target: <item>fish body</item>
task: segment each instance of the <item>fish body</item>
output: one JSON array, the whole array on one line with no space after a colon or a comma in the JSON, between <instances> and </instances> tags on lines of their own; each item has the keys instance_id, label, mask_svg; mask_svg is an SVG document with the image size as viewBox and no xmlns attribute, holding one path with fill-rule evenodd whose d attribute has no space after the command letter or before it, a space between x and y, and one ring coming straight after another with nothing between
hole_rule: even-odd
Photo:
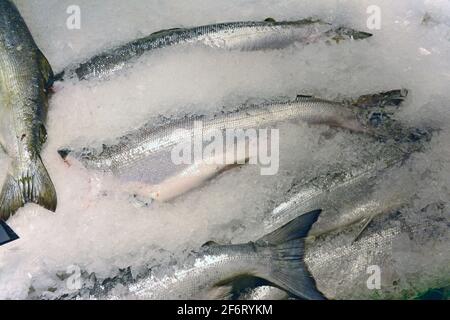
<instances>
[{"instance_id":1,"label":"fish body","mask_svg":"<svg viewBox=\"0 0 450 320\"><path fill-rule=\"evenodd\" d=\"M308 177L295 182L285 200L280 203L269 213L264 222L267 229L271 229L288 221L305 210L319 206L323 211L320 219L313 227L310 234L317 235L345 227L366 219L371 219L375 216L396 209L409 202L417 191L413 174L405 174L401 177L406 182L401 186L394 184L382 184L385 179L399 170L411 156L416 153L425 151L426 147L432 136L432 130L421 130L413 128L403 128L395 138L363 150L358 155L358 161L350 165L340 164L333 166L328 166L312 178Z\"/></svg>"},{"instance_id":2,"label":"fish body","mask_svg":"<svg viewBox=\"0 0 450 320\"><path fill-rule=\"evenodd\" d=\"M175 269L171 273L164 269L163 273L152 275L133 284L128 287L129 292L133 297L147 299L200 299L209 298L224 296L224 291L220 290L221 286L226 288L226 284L243 276L252 276L262 278L284 288L293 294L308 299L323 299L322 295L315 289L314 282L302 265L302 251L303 241L302 237L306 236L311 225L317 220L320 210L316 210L297 218L254 243L231 245L223 245L211 244L204 246L200 252L196 253L192 260Z\"/></svg>"},{"instance_id":3,"label":"fish body","mask_svg":"<svg viewBox=\"0 0 450 320\"><path fill-rule=\"evenodd\" d=\"M53 75L50 65L35 43L24 21L14 4L7 0L0 0L0 142L3 148L12 160L12 164L9 170L0 195L0 218L5 220L27 202L34 202L50 210L55 210L57 201L54 187L40 156L41 149L46 140L45 122L48 108L47 91L51 85Z\"/></svg>"},{"instance_id":4,"label":"fish body","mask_svg":"<svg viewBox=\"0 0 450 320\"><path fill-rule=\"evenodd\" d=\"M306 262L318 284L318 288L330 298L341 299L399 299L414 298L431 288L447 287L450 283L450 250L448 244L450 237L450 217L448 205L443 203L435 203L420 209L409 207L376 218L369 227L366 234L356 242L352 242L352 231L337 233L331 233L307 243ZM379 287L372 276L379 274Z\"/></svg>"},{"instance_id":5,"label":"fish body","mask_svg":"<svg viewBox=\"0 0 450 320\"><path fill-rule=\"evenodd\" d=\"M96 286L97 280L94 276L89 280L96 288L89 293L89 298L114 299L122 298L135 299L166 299L170 300L185 299L227 299L231 293L234 283L245 277L257 277L282 288L294 296L306 299L324 299L323 295L315 288L314 280L302 263L304 240L311 226L318 218L321 210L315 210L296 218L280 228L268 234L257 241L244 244L221 245L214 243L208 243L185 259L171 266L161 265L151 269L149 274L134 280L128 272L124 272L123 277L116 277L122 284L121 296L108 289L104 285ZM59 297L52 294L53 298L64 298L72 296L63 294Z\"/></svg>"},{"instance_id":6,"label":"fish body","mask_svg":"<svg viewBox=\"0 0 450 320\"><path fill-rule=\"evenodd\" d=\"M450 286L450 252L448 244L450 237L450 219L448 204L442 203L432 203L421 209L406 207L381 216L377 216L360 239L354 242L353 237L356 226L351 226L305 239L305 252L304 261L319 290L327 299L413 299L434 288L442 288ZM285 287L267 281L253 280L249 283L260 285L246 287L236 286L240 289L236 292L228 281L217 280L222 277L210 275L203 277L196 272L187 272L195 269L196 262L203 267L204 274L211 272L208 266L220 261L227 261L218 258L223 252L223 248L211 250L214 246L209 246L202 252L195 254L189 263L180 263L174 270L158 267L160 273L149 275L134 277L129 268L108 279L96 278L95 274L82 273L82 289L68 292L64 279L60 289L35 293L29 298L50 299L110 299L166 297L168 291L172 290L169 300L178 297L205 297L213 299L229 299L234 296L242 300L252 300L302 298ZM191 295L179 294L174 288L190 288L180 284L175 274L186 277L197 277L199 286L208 290L191 290ZM235 252L244 253L244 257L253 256L255 250L239 244ZM370 279L374 274L374 270L379 273L380 286L374 284ZM157 279L162 279L167 286L161 289ZM229 276L223 270L235 270L224 268L218 274ZM257 265L251 270L261 270L262 265ZM213 279L206 287L204 279ZM249 271L248 266L244 265L242 270ZM213 291L210 283L215 283ZM240 272L240 276L249 277ZM193 283L187 280L183 283Z\"/></svg>"},{"instance_id":7,"label":"fish body","mask_svg":"<svg viewBox=\"0 0 450 320\"><path fill-rule=\"evenodd\" d=\"M342 27L338 28L318 20L308 19L293 21L276 22L271 18L258 22L253 21L221 23L189 28L175 28L156 32L148 36L109 50L73 67L68 68L59 77L74 77L81 79L104 78L125 67L129 61L133 60L148 52L172 46L186 44L198 44L216 48L249 51L263 49L282 48L296 42L306 44L323 40L338 41L344 39L360 39L370 37L371 34Z\"/></svg>"},{"instance_id":8,"label":"fish body","mask_svg":"<svg viewBox=\"0 0 450 320\"><path fill-rule=\"evenodd\" d=\"M431 204L420 210L408 208L375 218L365 234L358 241L353 242L354 227L313 237L306 241L306 250L305 261L319 288L329 299L416 299L432 289L444 288L450 286L450 250L448 244L450 237L450 217L447 203ZM266 285L247 288L239 296L241 300L286 299L288 295L278 288L265 284Z\"/></svg>"},{"instance_id":9,"label":"fish body","mask_svg":"<svg viewBox=\"0 0 450 320\"><path fill-rule=\"evenodd\" d=\"M353 103L330 101L309 96L298 96L295 100L288 101L267 103L240 107L237 111L211 116L196 116L185 119L171 121L158 127L142 128L123 137L119 143L103 147L100 151L87 147L74 150L70 147L62 148L58 151L64 159L68 157L79 160L86 168L112 172L118 174L129 171L131 166L163 152L170 152L171 148L184 142L188 139L201 139L209 133L216 130L262 128L270 126L284 121L297 120L313 124L325 124L340 127L359 132L369 131L371 125L366 114L369 110L393 104L397 105L406 97L406 91L400 90L395 90L374 95L364 96L364 104L369 97L373 98L369 103L361 108L362 98L358 99ZM378 97L380 96L386 97L381 101Z\"/></svg>"}]
</instances>

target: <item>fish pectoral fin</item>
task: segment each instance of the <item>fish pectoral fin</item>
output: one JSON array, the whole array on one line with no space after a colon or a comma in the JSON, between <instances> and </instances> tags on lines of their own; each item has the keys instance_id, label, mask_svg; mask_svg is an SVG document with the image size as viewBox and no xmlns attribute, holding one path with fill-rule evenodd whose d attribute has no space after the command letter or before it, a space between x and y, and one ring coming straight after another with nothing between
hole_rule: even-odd
<instances>
[{"instance_id":1,"label":"fish pectoral fin","mask_svg":"<svg viewBox=\"0 0 450 320\"><path fill-rule=\"evenodd\" d=\"M364 232L368 227L373 220L374 216L372 216L365 218L363 221L363 225L351 242L352 244L359 240Z\"/></svg>"},{"instance_id":2,"label":"fish pectoral fin","mask_svg":"<svg viewBox=\"0 0 450 320\"><path fill-rule=\"evenodd\" d=\"M306 99L306 100L314 98L312 97L314 96L310 95L297 94L296 98L294 99L297 101L301 101Z\"/></svg>"},{"instance_id":3,"label":"fish pectoral fin","mask_svg":"<svg viewBox=\"0 0 450 320\"><path fill-rule=\"evenodd\" d=\"M7 225L4 221L0 220L0 246L18 239L19 238L17 234Z\"/></svg>"}]
</instances>

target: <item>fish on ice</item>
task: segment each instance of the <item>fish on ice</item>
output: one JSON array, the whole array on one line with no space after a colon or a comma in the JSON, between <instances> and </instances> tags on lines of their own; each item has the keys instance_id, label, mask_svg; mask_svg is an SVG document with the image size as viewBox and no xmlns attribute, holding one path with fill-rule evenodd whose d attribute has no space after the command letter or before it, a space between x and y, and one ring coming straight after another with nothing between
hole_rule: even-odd
<instances>
[{"instance_id":1,"label":"fish on ice","mask_svg":"<svg viewBox=\"0 0 450 320\"><path fill-rule=\"evenodd\" d=\"M11 159L11 164L6 176L0 195L0 220L6 220L28 202L36 203L52 211L56 210L57 200L55 188L40 155L42 147L47 138L45 125L48 106L48 91L52 85L53 77L52 70L47 60L37 46L24 21L15 5L10 0L0 0L0 144Z\"/></svg>"},{"instance_id":2,"label":"fish on ice","mask_svg":"<svg viewBox=\"0 0 450 320\"><path fill-rule=\"evenodd\" d=\"M104 144L101 149L85 147L78 148L64 147L59 149L60 156L68 163L78 161L87 169L102 172L108 172L131 183L125 184L123 189L142 197L160 201L170 200L200 185L204 182L236 164L245 163L245 159L236 159L235 163L211 163L203 159L188 166L174 165L171 161L171 152L174 147L184 144L188 138L193 141L218 130L261 128L272 126L285 121L295 120L311 124L322 124L375 135L387 135L396 130L397 123L386 115L403 102L407 94L407 90L393 90L391 91L362 96L356 99L347 101L330 101L309 96L300 95L294 100L251 105L239 107L236 111L223 113L211 116L197 116L170 121L159 126L145 126L119 138L119 142L108 146ZM223 154L234 153L234 148L225 148ZM196 125L199 121L202 125L201 130L197 130ZM247 158L248 152L243 152L243 158Z\"/></svg>"},{"instance_id":3,"label":"fish on ice","mask_svg":"<svg viewBox=\"0 0 450 320\"><path fill-rule=\"evenodd\" d=\"M294 21L279 21L269 18L263 21L253 21L221 23L188 28L175 28L159 31L147 36L105 51L85 61L66 68L55 77L59 79L75 78L81 80L86 79L105 78L124 68L132 61L147 53L155 50L178 45L197 44L215 48L247 51L282 48L294 43L299 43L305 45L319 41L336 42L348 39L364 39L370 37L370 33L359 31L344 27L336 27L317 19L305 19Z\"/></svg>"}]
</instances>

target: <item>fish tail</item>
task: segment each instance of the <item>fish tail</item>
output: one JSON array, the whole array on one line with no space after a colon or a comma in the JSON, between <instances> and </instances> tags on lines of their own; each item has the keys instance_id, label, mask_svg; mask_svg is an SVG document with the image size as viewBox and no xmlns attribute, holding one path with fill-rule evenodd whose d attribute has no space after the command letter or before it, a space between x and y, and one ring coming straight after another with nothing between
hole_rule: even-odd
<instances>
[{"instance_id":1,"label":"fish tail","mask_svg":"<svg viewBox=\"0 0 450 320\"><path fill-rule=\"evenodd\" d=\"M57 200L56 191L48 173L40 157L38 155L37 158L31 161L28 166L18 169L18 166L13 166L12 174L8 173L0 195L0 219L6 220L16 212L21 207L30 202L38 204L49 210L56 211Z\"/></svg>"},{"instance_id":2,"label":"fish tail","mask_svg":"<svg viewBox=\"0 0 450 320\"><path fill-rule=\"evenodd\" d=\"M304 262L304 239L307 235L311 227L318 218L321 210L316 210L304 214L296 218L282 227L267 235L260 239L256 244L261 246L262 254L266 256L270 262L268 274L262 277L283 289L301 298L319 300L325 299L322 293L320 293L316 287L315 281L309 272Z\"/></svg>"},{"instance_id":3,"label":"fish tail","mask_svg":"<svg viewBox=\"0 0 450 320\"><path fill-rule=\"evenodd\" d=\"M398 89L389 91L366 95L361 96L350 103L357 108L360 120L364 125L372 129L378 129L391 126L395 121L392 116L408 95L408 90L404 89Z\"/></svg>"},{"instance_id":4,"label":"fish tail","mask_svg":"<svg viewBox=\"0 0 450 320\"><path fill-rule=\"evenodd\" d=\"M0 246L18 239L19 238L17 235L4 221L0 220Z\"/></svg>"}]
</instances>

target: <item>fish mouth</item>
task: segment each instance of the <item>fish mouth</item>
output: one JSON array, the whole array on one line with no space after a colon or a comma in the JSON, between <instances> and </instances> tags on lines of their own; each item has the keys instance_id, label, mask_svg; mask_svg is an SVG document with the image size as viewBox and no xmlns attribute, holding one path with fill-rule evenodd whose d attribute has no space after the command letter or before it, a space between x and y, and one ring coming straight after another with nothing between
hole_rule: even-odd
<instances>
[{"instance_id":1,"label":"fish mouth","mask_svg":"<svg viewBox=\"0 0 450 320\"><path fill-rule=\"evenodd\" d=\"M60 155L63 160L66 160L67 156L72 152L72 150L68 148L62 148L58 150L57 151L59 155Z\"/></svg>"}]
</instances>

